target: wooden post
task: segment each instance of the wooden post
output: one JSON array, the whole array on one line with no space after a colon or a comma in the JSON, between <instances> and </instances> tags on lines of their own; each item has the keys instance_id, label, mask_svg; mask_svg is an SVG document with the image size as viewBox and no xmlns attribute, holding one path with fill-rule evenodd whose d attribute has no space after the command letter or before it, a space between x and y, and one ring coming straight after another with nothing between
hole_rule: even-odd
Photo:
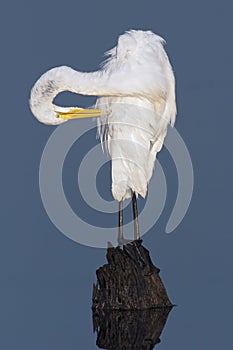
<instances>
[{"instance_id":1,"label":"wooden post","mask_svg":"<svg viewBox=\"0 0 233 350\"><path fill-rule=\"evenodd\" d=\"M171 308L172 304L169 299L164 286L159 275L159 269L154 266L150 258L149 252L142 244L142 240L132 242L122 247L109 247L107 250L107 259L108 263L101 267L96 272L97 278L97 282L93 287L92 308L94 315L102 310L141 310L159 308Z\"/></svg>"}]
</instances>

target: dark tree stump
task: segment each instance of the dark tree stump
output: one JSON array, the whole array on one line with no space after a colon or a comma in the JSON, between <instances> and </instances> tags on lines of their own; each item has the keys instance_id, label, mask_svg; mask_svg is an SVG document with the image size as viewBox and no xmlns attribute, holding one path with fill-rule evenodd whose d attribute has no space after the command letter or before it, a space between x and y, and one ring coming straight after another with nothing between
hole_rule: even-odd
<instances>
[{"instance_id":1,"label":"dark tree stump","mask_svg":"<svg viewBox=\"0 0 233 350\"><path fill-rule=\"evenodd\" d=\"M159 308L155 309L147 310L138 311L140 310L126 311L102 311L97 314L93 314L93 323L94 329L97 333L97 339L96 343L99 348L111 350L151 350L154 346L160 342L160 336L166 323L167 318L171 308Z\"/></svg>"},{"instance_id":2,"label":"dark tree stump","mask_svg":"<svg viewBox=\"0 0 233 350\"><path fill-rule=\"evenodd\" d=\"M155 308L173 307L168 297L164 286L159 276L159 269L153 265L149 255L149 251L141 245L142 241L133 241L122 248L118 247L117 248L111 247L107 249L107 259L108 263L103 266L96 271L97 278L97 282L93 287L92 310L97 312L101 310L139 310Z\"/></svg>"}]
</instances>

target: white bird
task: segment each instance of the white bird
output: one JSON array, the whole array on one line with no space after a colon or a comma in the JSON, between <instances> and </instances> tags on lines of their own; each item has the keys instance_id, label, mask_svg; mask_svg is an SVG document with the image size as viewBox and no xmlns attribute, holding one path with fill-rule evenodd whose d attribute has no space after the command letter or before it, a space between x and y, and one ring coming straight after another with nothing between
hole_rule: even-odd
<instances>
[{"instance_id":1,"label":"white bird","mask_svg":"<svg viewBox=\"0 0 233 350\"><path fill-rule=\"evenodd\" d=\"M167 131L168 124L174 125L176 116L175 83L174 75L167 55L164 49L164 39L150 31L130 30L119 37L116 46L105 54L109 56L99 71L87 73L80 72L66 66L57 67L50 70L40 77L31 90L30 103L31 111L38 120L46 124L60 124L72 118L97 117L98 129L101 142L105 143L112 160L112 195L119 203L119 230L118 239L119 243L125 243L122 230L122 201L132 195L135 230L134 235L135 240L139 239L138 219L136 198L140 195L145 198L147 191L147 186L152 174L157 153L161 150ZM57 94L63 91L70 91L78 94L98 96L95 109L67 108L56 106L53 101Z\"/></svg>"}]
</instances>

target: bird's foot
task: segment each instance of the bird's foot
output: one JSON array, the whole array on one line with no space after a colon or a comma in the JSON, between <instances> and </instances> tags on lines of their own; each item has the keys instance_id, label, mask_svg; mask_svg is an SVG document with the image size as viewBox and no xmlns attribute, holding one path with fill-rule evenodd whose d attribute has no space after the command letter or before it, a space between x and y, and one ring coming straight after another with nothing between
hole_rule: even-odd
<instances>
[{"instance_id":1,"label":"bird's foot","mask_svg":"<svg viewBox=\"0 0 233 350\"><path fill-rule=\"evenodd\" d=\"M138 265L142 268L143 268L147 265L140 251L139 247L141 244L142 240L140 239L132 241L131 240L130 244L126 245L124 248L125 251L130 258Z\"/></svg>"},{"instance_id":2,"label":"bird's foot","mask_svg":"<svg viewBox=\"0 0 233 350\"><path fill-rule=\"evenodd\" d=\"M140 251L140 250L139 246L140 248L142 241L142 239L138 238L140 239L135 240L132 242L136 250L137 254L137 260L139 264L143 269L147 264L142 255Z\"/></svg>"},{"instance_id":3,"label":"bird's foot","mask_svg":"<svg viewBox=\"0 0 233 350\"><path fill-rule=\"evenodd\" d=\"M140 247L142 243L142 239L140 237L132 242L132 244L135 248L137 253L137 260L140 267L145 268L147 265L149 268L149 269L147 273L145 273L145 276L150 276L154 273L155 269L158 274L160 271L160 269L156 268L151 264L149 263L148 265L148 261L145 261L145 257L144 259L143 254L141 254Z\"/></svg>"},{"instance_id":4,"label":"bird's foot","mask_svg":"<svg viewBox=\"0 0 233 350\"><path fill-rule=\"evenodd\" d=\"M120 246L124 245L123 246L128 244L132 242L132 240L123 238L124 237L120 237L119 239L118 237L118 245Z\"/></svg>"}]
</instances>

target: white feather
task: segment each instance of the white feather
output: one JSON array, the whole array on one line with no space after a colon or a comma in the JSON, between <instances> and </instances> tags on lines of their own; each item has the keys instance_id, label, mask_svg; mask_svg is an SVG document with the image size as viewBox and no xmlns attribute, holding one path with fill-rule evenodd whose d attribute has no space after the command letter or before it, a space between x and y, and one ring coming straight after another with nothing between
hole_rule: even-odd
<instances>
[{"instance_id":1,"label":"white feather","mask_svg":"<svg viewBox=\"0 0 233 350\"><path fill-rule=\"evenodd\" d=\"M65 66L52 69L46 73L37 81L32 90L30 104L33 114L41 121L48 124L57 124L62 122L55 117L56 106L51 102L59 92L67 90L80 94L99 96L95 106L101 110L101 117L97 119L99 135L102 143L106 141L108 151L112 159L112 192L115 199L119 201L131 196L131 191L135 191L137 195L146 196L147 185L152 175L156 154L161 150L167 130L168 124L174 125L176 114L175 89L175 80L169 60L163 46L165 42L161 37L149 31L141 31L131 30L120 36L116 47L106 53L109 57L102 65L101 70L93 73L82 73Z\"/></svg>"},{"instance_id":2,"label":"white feather","mask_svg":"<svg viewBox=\"0 0 233 350\"><path fill-rule=\"evenodd\" d=\"M109 76L120 71L124 77L121 86L131 85L128 90L138 85L138 95L135 90L134 97L123 97L103 97L98 99L96 105L102 112L102 116L98 121L98 128L101 142L106 141L108 151L112 159L112 192L115 199L119 201L122 199L131 197L131 190L145 198L147 191L147 185L152 175L156 154L161 150L169 123L174 125L176 114L174 76L167 56L163 48L164 40L160 37L150 32L136 31L130 31L119 38L117 47L107 52L110 57L103 63L103 68Z\"/></svg>"}]
</instances>

